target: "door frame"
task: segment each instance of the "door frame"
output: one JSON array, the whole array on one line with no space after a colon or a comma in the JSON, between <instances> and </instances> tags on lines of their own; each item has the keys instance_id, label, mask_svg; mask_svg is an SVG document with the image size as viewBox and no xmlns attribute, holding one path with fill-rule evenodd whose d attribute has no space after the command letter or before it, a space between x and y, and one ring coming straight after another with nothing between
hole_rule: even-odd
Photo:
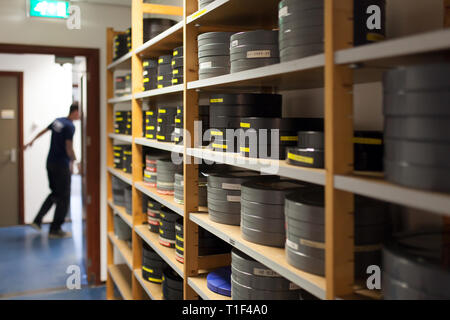
<instances>
[{"instance_id":1,"label":"door frame","mask_svg":"<svg viewBox=\"0 0 450 320\"><path fill-rule=\"evenodd\" d=\"M85 177L83 185L83 209L86 213L86 246L87 251L85 264L87 272L88 282L92 284L101 284L100 260L100 162L100 77L100 49L96 48L61 47L51 46L8 44L4 44L0 43L0 53L7 54L47 54L68 57L83 56L86 58L87 80L87 115L84 122L85 129L88 139L81 139L85 145L86 154L82 157L87 161L83 164ZM23 150L19 149L19 159L23 159ZM20 171L23 177L23 163ZM20 204L24 205L23 197ZM23 140L23 127L21 133Z\"/></svg>"},{"instance_id":2,"label":"door frame","mask_svg":"<svg viewBox=\"0 0 450 320\"><path fill-rule=\"evenodd\" d=\"M24 167L23 148L22 150L23 142L23 72L7 71L0 71L0 76L11 77L16 77L18 86L18 95L17 99L18 103L17 107L18 135L18 144L17 148L18 156L18 194L19 224L24 224Z\"/></svg>"}]
</instances>

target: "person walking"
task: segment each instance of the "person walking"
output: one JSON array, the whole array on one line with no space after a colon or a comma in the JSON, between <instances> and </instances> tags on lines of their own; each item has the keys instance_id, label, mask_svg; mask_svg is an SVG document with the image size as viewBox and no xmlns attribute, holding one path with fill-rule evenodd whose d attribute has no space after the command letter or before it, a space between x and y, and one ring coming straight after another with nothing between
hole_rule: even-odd
<instances>
[{"instance_id":1,"label":"person walking","mask_svg":"<svg viewBox=\"0 0 450 320\"><path fill-rule=\"evenodd\" d=\"M24 150L32 146L35 141L49 131L52 131L51 142L46 165L51 192L42 205L31 226L37 230L41 231L42 220L55 203L56 205L55 214L49 230L49 238L66 238L71 237L71 233L63 231L61 227L65 220L70 204L71 182L71 175L73 172L73 167L76 157L73 148L73 138L75 131L75 127L73 121L80 119L79 108L77 103L73 103L70 107L69 116L56 119L46 128L39 132L33 140L24 146Z\"/></svg>"}]
</instances>

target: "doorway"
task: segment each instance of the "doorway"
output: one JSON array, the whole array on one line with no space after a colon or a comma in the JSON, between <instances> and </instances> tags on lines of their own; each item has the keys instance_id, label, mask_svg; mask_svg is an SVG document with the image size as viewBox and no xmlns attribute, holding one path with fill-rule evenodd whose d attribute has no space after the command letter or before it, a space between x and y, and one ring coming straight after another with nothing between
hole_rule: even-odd
<instances>
[{"instance_id":1,"label":"doorway","mask_svg":"<svg viewBox=\"0 0 450 320\"><path fill-rule=\"evenodd\" d=\"M22 116L23 108L23 72L0 72L0 137L8 137L0 139L0 181L8 181L8 183L0 183L0 194L2 194L2 213L0 216L0 227L22 224L24 217L23 194L23 159L22 154L19 150L23 144Z\"/></svg>"},{"instance_id":2,"label":"doorway","mask_svg":"<svg viewBox=\"0 0 450 320\"><path fill-rule=\"evenodd\" d=\"M85 255L86 259L84 263L87 275L87 279L90 284L100 284L100 194L100 100L99 49L75 48L0 44L0 53L15 54L48 54L66 58L84 57L86 61L86 71L83 81L85 81L85 91L81 92L85 95L86 104L81 105L82 115L81 135L82 161L82 171L83 173L81 181L83 187L83 191L81 197L83 217L86 217L86 222L84 235L85 245ZM19 177L23 170L20 166L20 159L23 158L23 153L20 148L17 153ZM17 202L18 210L14 212L20 212L20 206L23 205L23 198ZM23 215L21 219L19 214L19 224L23 222ZM18 182L19 188L23 187L23 183Z\"/></svg>"}]
</instances>

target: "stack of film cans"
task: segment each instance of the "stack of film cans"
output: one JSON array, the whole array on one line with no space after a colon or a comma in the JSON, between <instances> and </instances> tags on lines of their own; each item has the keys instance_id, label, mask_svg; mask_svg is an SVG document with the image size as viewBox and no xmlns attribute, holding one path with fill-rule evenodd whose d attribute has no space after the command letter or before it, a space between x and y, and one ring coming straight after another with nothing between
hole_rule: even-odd
<instances>
[{"instance_id":1,"label":"stack of film cans","mask_svg":"<svg viewBox=\"0 0 450 320\"><path fill-rule=\"evenodd\" d=\"M124 190L125 211L125 212L130 215L132 214L132 189L130 185L127 185Z\"/></svg>"},{"instance_id":2,"label":"stack of film cans","mask_svg":"<svg viewBox=\"0 0 450 320\"><path fill-rule=\"evenodd\" d=\"M298 134L298 142L296 147L291 147L287 149L287 161L288 163L296 166L314 168L324 168L324 132L320 131L299 131Z\"/></svg>"},{"instance_id":3,"label":"stack of film cans","mask_svg":"<svg viewBox=\"0 0 450 320\"><path fill-rule=\"evenodd\" d=\"M149 229L151 232L159 234L160 216L160 212L162 208L162 205L158 202L149 199L147 202L147 220L149 227Z\"/></svg>"},{"instance_id":4,"label":"stack of film cans","mask_svg":"<svg viewBox=\"0 0 450 320\"><path fill-rule=\"evenodd\" d=\"M286 228L287 237L286 244L286 257L289 264L303 271L321 276L325 276L325 230L324 187L313 186L286 196L285 208ZM359 279L367 276L367 267L371 265L381 265L381 247L386 235L387 225L386 219L387 207L385 203L362 197L355 196L355 226L354 230L355 252L354 258L355 266L355 278Z\"/></svg>"},{"instance_id":5,"label":"stack of film cans","mask_svg":"<svg viewBox=\"0 0 450 320\"><path fill-rule=\"evenodd\" d=\"M152 90L157 88L158 67L157 69L158 64L156 60L152 59L146 59L144 60L143 61L143 91L147 91Z\"/></svg>"},{"instance_id":6,"label":"stack of film cans","mask_svg":"<svg viewBox=\"0 0 450 320\"><path fill-rule=\"evenodd\" d=\"M145 138L150 139L156 139L157 133L157 128L158 124L157 119L157 112L154 110L149 110L145 111L145 118L144 116L145 123L145 127L144 134Z\"/></svg>"},{"instance_id":7,"label":"stack of film cans","mask_svg":"<svg viewBox=\"0 0 450 320\"><path fill-rule=\"evenodd\" d=\"M130 243L131 241L132 234L131 229L127 224L119 215L115 214L113 219L114 223L114 233L119 239L127 242Z\"/></svg>"},{"instance_id":8,"label":"stack of film cans","mask_svg":"<svg viewBox=\"0 0 450 320\"><path fill-rule=\"evenodd\" d=\"M129 53L132 49L132 28L130 28L132 27L128 28L126 33L127 35L127 47Z\"/></svg>"},{"instance_id":9,"label":"stack of film cans","mask_svg":"<svg viewBox=\"0 0 450 320\"><path fill-rule=\"evenodd\" d=\"M220 239L213 234L202 228L198 228L198 255L202 256L218 254L229 253L231 249L230 245ZM176 235L175 246L176 260L180 262L180 263L184 263L184 242L183 219L181 218L176 221L175 228Z\"/></svg>"},{"instance_id":10,"label":"stack of film cans","mask_svg":"<svg viewBox=\"0 0 450 320\"><path fill-rule=\"evenodd\" d=\"M205 7L211 3L215 1L213 0L198 0L198 8L201 9Z\"/></svg>"},{"instance_id":11,"label":"stack of film cans","mask_svg":"<svg viewBox=\"0 0 450 320\"><path fill-rule=\"evenodd\" d=\"M127 37L128 37L126 33L121 34L117 35L114 38L114 53L113 60L116 60L125 55L129 52L127 42Z\"/></svg>"},{"instance_id":12,"label":"stack of film cans","mask_svg":"<svg viewBox=\"0 0 450 320\"><path fill-rule=\"evenodd\" d=\"M115 131L116 134L120 134L131 135L131 128L132 120L131 111L116 111L115 113L115 117L114 121L115 121L114 125Z\"/></svg>"},{"instance_id":13,"label":"stack of film cans","mask_svg":"<svg viewBox=\"0 0 450 320\"><path fill-rule=\"evenodd\" d=\"M175 174L174 195L174 201L180 204L184 204L184 177L182 173ZM198 205L202 207L207 207L207 177L200 174L198 180Z\"/></svg>"},{"instance_id":14,"label":"stack of film cans","mask_svg":"<svg viewBox=\"0 0 450 320\"><path fill-rule=\"evenodd\" d=\"M449 106L450 96L450 64L432 64L399 68L386 73L384 79L384 106L385 124L384 135L386 144L384 161L386 178L388 181L408 187L440 192L450 192L450 110Z\"/></svg>"},{"instance_id":15,"label":"stack of film cans","mask_svg":"<svg viewBox=\"0 0 450 320\"><path fill-rule=\"evenodd\" d=\"M160 208L159 242L160 244L166 247L175 248L175 224L180 216L176 213L165 207Z\"/></svg>"},{"instance_id":16,"label":"stack of film cans","mask_svg":"<svg viewBox=\"0 0 450 320\"><path fill-rule=\"evenodd\" d=\"M157 88L159 89L172 86L172 55L163 55L158 58L157 77Z\"/></svg>"},{"instance_id":17,"label":"stack of film cans","mask_svg":"<svg viewBox=\"0 0 450 320\"><path fill-rule=\"evenodd\" d=\"M172 85L176 85L181 84L183 83L184 71L183 69L184 65L184 59L183 46L182 46L175 48L173 51L173 57L171 62L172 68Z\"/></svg>"},{"instance_id":18,"label":"stack of film cans","mask_svg":"<svg viewBox=\"0 0 450 320\"><path fill-rule=\"evenodd\" d=\"M143 41L144 43L157 36L177 23L173 20L161 18L144 18L143 21Z\"/></svg>"},{"instance_id":19,"label":"stack of film cans","mask_svg":"<svg viewBox=\"0 0 450 320\"><path fill-rule=\"evenodd\" d=\"M217 94L210 96L209 124L211 129L210 132L212 142L211 146L214 151L233 152L239 152L240 148L240 134L243 130L239 130L242 117L258 116L261 117L281 117L282 96L273 94L250 94L244 93L242 94Z\"/></svg>"},{"instance_id":20,"label":"stack of film cans","mask_svg":"<svg viewBox=\"0 0 450 320\"><path fill-rule=\"evenodd\" d=\"M265 66L280 63L278 43L278 31L264 30L257 30L255 31L250 31L233 34L230 39L230 69L231 73L234 73Z\"/></svg>"},{"instance_id":21,"label":"stack of film cans","mask_svg":"<svg viewBox=\"0 0 450 320\"><path fill-rule=\"evenodd\" d=\"M231 253L232 262L231 263L232 270L231 279L231 294L233 300L300 300L302 291L298 286L283 278L279 274L234 248Z\"/></svg>"},{"instance_id":22,"label":"stack of film cans","mask_svg":"<svg viewBox=\"0 0 450 320\"><path fill-rule=\"evenodd\" d=\"M284 203L286 194L288 194L305 188L309 185L303 182L287 180L278 180L274 176L273 179L269 179L265 181L257 181L247 182L242 185L241 194L241 232L243 239L259 244L276 247L284 247L286 238L285 233Z\"/></svg>"},{"instance_id":23,"label":"stack of film cans","mask_svg":"<svg viewBox=\"0 0 450 320\"><path fill-rule=\"evenodd\" d=\"M286 148L297 145L298 141L297 131L299 127L308 130L323 130L323 119L319 118L271 118L249 117L241 118L240 126L245 132L245 141L243 147L241 144L240 151L242 156L256 158L263 158L278 159L282 160L286 158Z\"/></svg>"},{"instance_id":24,"label":"stack of film cans","mask_svg":"<svg viewBox=\"0 0 450 320\"><path fill-rule=\"evenodd\" d=\"M166 262L149 246L145 243L143 243L142 269L142 277L147 281L154 283L161 284L163 280L163 272L168 266Z\"/></svg>"},{"instance_id":25,"label":"stack of film cans","mask_svg":"<svg viewBox=\"0 0 450 320\"><path fill-rule=\"evenodd\" d=\"M183 141L183 131L184 123L183 110L183 106L178 106L176 115L174 119L174 123L173 142L177 144L181 144Z\"/></svg>"},{"instance_id":26,"label":"stack of film cans","mask_svg":"<svg viewBox=\"0 0 450 320\"><path fill-rule=\"evenodd\" d=\"M114 93L117 97L129 94L131 94L131 74L128 74L124 76L119 76L115 77L115 82Z\"/></svg>"},{"instance_id":27,"label":"stack of film cans","mask_svg":"<svg viewBox=\"0 0 450 320\"><path fill-rule=\"evenodd\" d=\"M199 80L224 75L230 73L230 38L233 33L229 32L210 32L201 34L198 37L198 48L199 70Z\"/></svg>"},{"instance_id":28,"label":"stack of film cans","mask_svg":"<svg viewBox=\"0 0 450 320\"><path fill-rule=\"evenodd\" d=\"M241 217L241 186L244 182L255 179L261 179L262 176L256 172L248 171L234 171L236 172L212 173L208 175L207 182L207 198L209 218L212 221L229 225L240 225Z\"/></svg>"},{"instance_id":29,"label":"stack of film cans","mask_svg":"<svg viewBox=\"0 0 450 320\"><path fill-rule=\"evenodd\" d=\"M410 232L396 238L384 246L383 251L382 285L384 298L386 300L450 300L450 295L449 285L450 281L450 271L448 261L448 252L450 235L449 231L431 231L427 232Z\"/></svg>"},{"instance_id":30,"label":"stack of film cans","mask_svg":"<svg viewBox=\"0 0 450 320\"><path fill-rule=\"evenodd\" d=\"M177 114L177 107L158 107L157 128L157 140L163 142L173 142L173 134L175 130L175 118Z\"/></svg>"},{"instance_id":31,"label":"stack of film cans","mask_svg":"<svg viewBox=\"0 0 450 320\"><path fill-rule=\"evenodd\" d=\"M144 182L147 186L152 187L156 187L157 181L157 160L167 158L167 156L166 155L156 154L147 154L145 157L145 163L146 161L144 172Z\"/></svg>"},{"instance_id":32,"label":"stack of film cans","mask_svg":"<svg viewBox=\"0 0 450 320\"><path fill-rule=\"evenodd\" d=\"M174 195L175 173L183 173L183 164L175 164L169 159L161 159L157 161L157 192L161 194Z\"/></svg>"},{"instance_id":33,"label":"stack of film cans","mask_svg":"<svg viewBox=\"0 0 450 320\"><path fill-rule=\"evenodd\" d=\"M114 145L113 149L114 151L114 168L121 170L128 173L131 172L131 145L127 144L125 145Z\"/></svg>"},{"instance_id":34,"label":"stack of film cans","mask_svg":"<svg viewBox=\"0 0 450 320\"><path fill-rule=\"evenodd\" d=\"M383 133L375 131L356 131L353 138L354 150L354 170L368 172L381 172L383 169L382 157L383 159ZM324 168L324 131L300 131L298 134L298 142L297 146L288 148L287 153L287 162L296 166L314 168Z\"/></svg>"},{"instance_id":35,"label":"stack of film cans","mask_svg":"<svg viewBox=\"0 0 450 320\"><path fill-rule=\"evenodd\" d=\"M169 267L164 270L163 275L162 287L163 297L166 300L183 300L183 279L172 269Z\"/></svg>"},{"instance_id":36,"label":"stack of film cans","mask_svg":"<svg viewBox=\"0 0 450 320\"><path fill-rule=\"evenodd\" d=\"M112 187L113 201L116 206L124 207L125 205L125 197L124 193L127 186L127 184L118 178L114 176L112 178Z\"/></svg>"}]
</instances>

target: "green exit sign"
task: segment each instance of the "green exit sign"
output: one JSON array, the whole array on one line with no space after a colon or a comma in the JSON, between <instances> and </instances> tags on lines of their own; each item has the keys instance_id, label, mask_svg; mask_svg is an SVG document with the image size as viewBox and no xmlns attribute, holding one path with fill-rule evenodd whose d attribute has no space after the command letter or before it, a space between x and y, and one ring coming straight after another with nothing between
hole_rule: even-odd
<instances>
[{"instance_id":1,"label":"green exit sign","mask_svg":"<svg viewBox=\"0 0 450 320\"><path fill-rule=\"evenodd\" d=\"M33 17L57 18L64 19L68 18L70 16L69 9L69 1L44 0L30 0L29 11L29 15Z\"/></svg>"}]
</instances>

